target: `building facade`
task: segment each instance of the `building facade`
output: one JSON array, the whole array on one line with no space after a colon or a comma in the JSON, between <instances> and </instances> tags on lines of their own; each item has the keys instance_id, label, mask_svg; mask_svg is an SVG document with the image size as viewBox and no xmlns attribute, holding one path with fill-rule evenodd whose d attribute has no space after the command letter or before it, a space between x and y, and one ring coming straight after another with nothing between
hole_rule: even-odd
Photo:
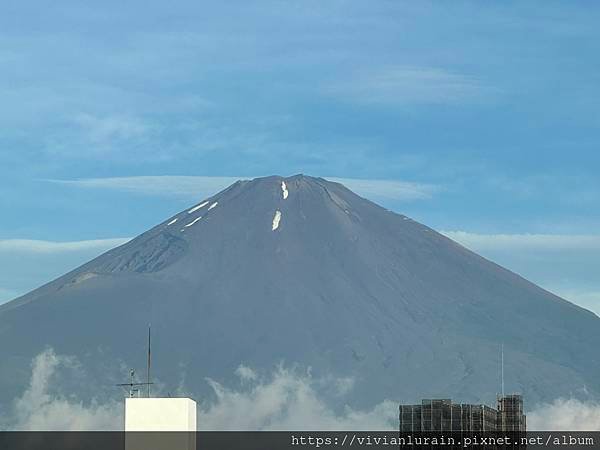
<instances>
[{"instance_id":1,"label":"building facade","mask_svg":"<svg viewBox=\"0 0 600 450\"><path fill-rule=\"evenodd\" d=\"M499 396L497 400L498 421L498 431L522 432L526 432L526 417L523 410L523 400L521 395L513 394L511 395Z\"/></svg>"},{"instance_id":2,"label":"building facade","mask_svg":"<svg viewBox=\"0 0 600 450\"><path fill-rule=\"evenodd\" d=\"M522 432L526 431L526 417L523 413L523 400L521 395L498 396L496 409L485 405L471 404L457 404L448 399L423 399L421 404L407 405L399 405L399 432L455 432L460 433L467 432L471 433L501 431Z\"/></svg>"}]
</instances>

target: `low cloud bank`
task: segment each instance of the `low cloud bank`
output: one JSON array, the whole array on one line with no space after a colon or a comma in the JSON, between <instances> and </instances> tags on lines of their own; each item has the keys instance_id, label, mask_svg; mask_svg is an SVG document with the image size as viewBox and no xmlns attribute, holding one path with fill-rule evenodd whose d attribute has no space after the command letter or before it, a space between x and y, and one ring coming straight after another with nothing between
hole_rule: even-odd
<instances>
[{"instance_id":1,"label":"low cloud bank","mask_svg":"<svg viewBox=\"0 0 600 450\"><path fill-rule=\"evenodd\" d=\"M594 402L584 402L574 399L557 399L551 403L544 404L528 413L527 420L527 425L529 430L542 431L595 431L600 430L600 403Z\"/></svg>"},{"instance_id":2,"label":"low cloud bank","mask_svg":"<svg viewBox=\"0 0 600 450\"><path fill-rule=\"evenodd\" d=\"M356 430L360 429L377 430L395 430L397 426L397 403L387 400L366 411L355 410L348 406L338 413L324 402L318 391L323 388L341 395L340 387L349 384L347 379L317 379L312 377L309 372L303 373L280 366L269 376L262 379L251 369L241 365L237 372L242 382L239 388L228 388L213 380L208 380L218 400L211 403L200 403L198 411L198 427L203 430Z\"/></svg>"},{"instance_id":3,"label":"low cloud bank","mask_svg":"<svg viewBox=\"0 0 600 450\"><path fill-rule=\"evenodd\" d=\"M100 403L95 399L86 404L73 396L54 391L52 387L63 371L80 371L80 367L74 358L56 354L52 349L47 349L32 360L32 372L29 384L23 394L14 401L12 419L8 423L7 429L29 431L77 431L100 430L118 430L122 428L121 402L113 401Z\"/></svg>"},{"instance_id":4,"label":"low cloud bank","mask_svg":"<svg viewBox=\"0 0 600 450\"><path fill-rule=\"evenodd\" d=\"M200 430L306 430L310 429L333 430L357 429L392 430L396 428L397 402L385 401L370 410L362 411L346 407L338 412L326 404L319 393L322 389L341 397L351 389L352 380L348 378L314 378L309 371L304 372L279 366L269 375L261 376L251 368L242 365L235 371L240 381L235 387L226 386L216 380L206 379L215 394L214 401L198 401L198 426ZM0 427L9 430L61 431L102 431L123 429L123 401L119 399L102 402L97 399L85 402L73 395L58 392L56 386L64 384L62 378L67 378L77 371L79 378L85 377L85 372L75 358L57 354L50 348L33 358L30 382L24 393L13 401L12 408Z\"/></svg>"},{"instance_id":5,"label":"low cloud bank","mask_svg":"<svg viewBox=\"0 0 600 450\"><path fill-rule=\"evenodd\" d=\"M348 406L338 409L331 407L320 393L325 391L341 398L352 390L352 378L314 378L310 372L279 366L269 375L260 375L250 367L241 365L236 371L239 381L236 386L227 386L215 380L206 379L215 394L213 401L198 401L198 426L200 430L397 430L397 401L386 400L368 410L357 410ZM85 377L85 372L75 358L57 354L50 348L33 358L31 377L28 387L13 403L0 428L10 430L64 431L123 430L123 403L121 398L102 402L95 399L85 402L72 395L58 392L56 387L73 373L77 373L79 377ZM551 403L541 405L528 413L528 430L547 430L600 430L600 403L587 402L571 399L558 399Z\"/></svg>"}]
</instances>

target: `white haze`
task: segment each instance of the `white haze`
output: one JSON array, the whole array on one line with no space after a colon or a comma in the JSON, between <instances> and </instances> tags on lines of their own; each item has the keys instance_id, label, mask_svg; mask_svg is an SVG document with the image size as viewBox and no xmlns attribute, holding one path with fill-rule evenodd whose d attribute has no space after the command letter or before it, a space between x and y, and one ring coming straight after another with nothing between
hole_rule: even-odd
<instances>
[{"instance_id":1,"label":"white haze","mask_svg":"<svg viewBox=\"0 0 600 450\"><path fill-rule=\"evenodd\" d=\"M539 431L600 431L600 403L594 402L585 402L575 399L557 399L551 403L545 404L540 406L529 413L527 419L527 423L528 429Z\"/></svg>"},{"instance_id":2,"label":"white haze","mask_svg":"<svg viewBox=\"0 0 600 450\"><path fill-rule=\"evenodd\" d=\"M8 429L28 431L76 431L99 430L114 430L119 428L122 421L120 403L115 401L101 402L94 400L90 404L85 404L76 398L52 391L52 385L59 373L59 369L74 370L80 370L75 359L67 356L58 355L51 349L47 349L32 360L32 371L29 385L22 395L14 401L12 416L13 420L8 423Z\"/></svg>"},{"instance_id":3,"label":"white haze","mask_svg":"<svg viewBox=\"0 0 600 450\"><path fill-rule=\"evenodd\" d=\"M267 376L261 376L250 367L240 365L236 372L240 382L235 386L226 386L216 380L206 379L214 392L216 401L198 401L198 426L200 430L396 430L398 401L386 400L367 410L358 410L347 406L339 412L325 403L319 392L324 389L342 396L352 390L352 379L329 377L316 379L309 371L301 371L280 366ZM123 403L121 399L102 400L96 399L86 403L72 396L63 394L54 390L62 371L81 371L82 369L75 358L57 354L50 348L33 358L31 375L28 387L13 403L8 418L3 420L2 428L10 430L81 430L123 430ZM551 403L541 405L528 413L528 430L600 430L600 404L572 399L558 399Z\"/></svg>"}]
</instances>

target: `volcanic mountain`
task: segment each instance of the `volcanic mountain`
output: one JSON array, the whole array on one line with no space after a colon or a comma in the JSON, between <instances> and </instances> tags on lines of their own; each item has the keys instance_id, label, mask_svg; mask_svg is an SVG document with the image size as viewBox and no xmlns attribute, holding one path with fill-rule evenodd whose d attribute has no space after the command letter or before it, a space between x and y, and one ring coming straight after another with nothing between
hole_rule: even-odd
<instances>
[{"instance_id":1,"label":"volcanic mountain","mask_svg":"<svg viewBox=\"0 0 600 450\"><path fill-rule=\"evenodd\" d=\"M274 176L239 182L168 219L148 231L50 283L0 307L0 391L4 402L26 387L32 357L49 346L58 353L76 356L92 375L91 383L106 387L131 365L145 368L145 329L150 322L153 330L154 379L173 389L180 383L199 398L207 392L206 376L227 383L241 364L260 370L270 370L279 363L312 369L314 376L352 377L354 386L344 401L356 405L375 404L386 398L407 401L439 396L458 400L492 402L499 389L499 347L504 344L506 390L523 392L529 405L561 396L600 397L599 317L554 295L511 272L479 256L424 225L372 203L339 184L298 174L288 178Z\"/></svg>"}]
</instances>

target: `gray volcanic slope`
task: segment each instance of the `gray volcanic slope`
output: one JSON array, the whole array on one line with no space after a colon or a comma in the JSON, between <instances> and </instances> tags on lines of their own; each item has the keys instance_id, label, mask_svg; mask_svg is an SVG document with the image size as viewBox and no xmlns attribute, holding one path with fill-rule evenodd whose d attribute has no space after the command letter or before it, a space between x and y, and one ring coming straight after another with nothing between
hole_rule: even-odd
<instances>
[{"instance_id":1,"label":"gray volcanic slope","mask_svg":"<svg viewBox=\"0 0 600 450\"><path fill-rule=\"evenodd\" d=\"M529 404L564 396L600 398L599 318L481 257L423 225L359 197L338 183L300 175L286 178L276 176L238 182L218 194L169 219L126 244L99 257L68 274L24 296L0 307L0 401L6 401L25 388L32 357L49 345L61 354L75 355L86 367L96 386L110 386L129 364L144 369L145 326L151 321L154 335L154 374L171 391L185 374L184 386L200 398L207 392L206 377L231 383L239 363L265 371L282 362L312 368L313 375L353 377L356 385L345 400L358 407L373 404L386 398L410 401L427 396L451 397L458 400L491 402L499 389L498 346L504 342L507 391L523 391ZM281 213L278 227L273 230L277 210ZM283 180L289 195L284 199Z\"/></svg>"}]
</instances>

